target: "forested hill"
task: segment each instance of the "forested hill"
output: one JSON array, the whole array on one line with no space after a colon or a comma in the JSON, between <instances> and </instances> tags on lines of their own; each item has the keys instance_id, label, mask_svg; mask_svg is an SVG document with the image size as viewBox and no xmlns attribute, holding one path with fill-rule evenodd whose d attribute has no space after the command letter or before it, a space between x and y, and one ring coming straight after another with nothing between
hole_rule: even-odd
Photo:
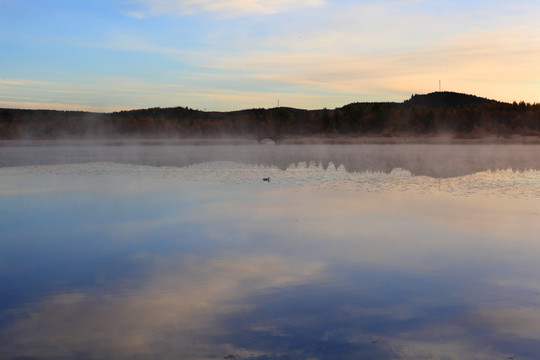
<instances>
[{"instance_id":1,"label":"forested hill","mask_svg":"<svg viewBox=\"0 0 540 360\"><path fill-rule=\"evenodd\" d=\"M426 106L434 108L443 108L452 107L457 108L467 106L472 107L497 103L497 101L472 95L446 91L444 92L436 92L424 95L413 95L410 99L405 101L405 104L411 106L413 105Z\"/></svg>"},{"instance_id":2,"label":"forested hill","mask_svg":"<svg viewBox=\"0 0 540 360\"><path fill-rule=\"evenodd\" d=\"M0 109L0 139L24 139L87 138L158 138L219 137L228 136L258 139L269 137L277 140L290 136L326 136L331 135L354 136L371 135L380 136L421 135L441 133L452 133L459 137L479 137L492 134L510 137L514 134L540 136L540 104L506 103L454 92L435 92L429 94L413 96L402 103L388 102L354 103L335 109L307 110L282 107L267 109L252 109L228 112L208 112L181 107L169 108L155 108L107 113L95 113L75 111Z\"/></svg>"}]
</instances>

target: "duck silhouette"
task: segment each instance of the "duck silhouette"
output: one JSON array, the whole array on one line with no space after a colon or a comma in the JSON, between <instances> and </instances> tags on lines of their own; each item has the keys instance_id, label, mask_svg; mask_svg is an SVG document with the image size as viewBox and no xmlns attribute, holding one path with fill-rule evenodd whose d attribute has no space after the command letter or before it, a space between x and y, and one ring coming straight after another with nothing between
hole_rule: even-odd
<instances>
[{"instance_id":1,"label":"duck silhouette","mask_svg":"<svg viewBox=\"0 0 540 360\"><path fill-rule=\"evenodd\" d=\"M262 179L264 180L262 181L270 182L270 177L266 177Z\"/></svg>"}]
</instances>

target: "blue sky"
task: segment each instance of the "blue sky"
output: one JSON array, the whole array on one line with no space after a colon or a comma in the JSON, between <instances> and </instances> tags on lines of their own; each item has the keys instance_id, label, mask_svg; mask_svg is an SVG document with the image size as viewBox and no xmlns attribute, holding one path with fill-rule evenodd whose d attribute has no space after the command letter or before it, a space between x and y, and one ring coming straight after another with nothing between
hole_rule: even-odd
<instances>
[{"instance_id":1,"label":"blue sky","mask_svg":"<svg viewBox=\"0 0 540 360\"><path fill-rule=\"evenodd\" d=\"M379 0L271 0L0 0L0 107L26 108L73 109L100 111L154 107L186 106L204 110L231 110L260 107L287 106L312 109L338 107L354 101L403 101L413 94L437 91L441 80L443 90L463 92L504 101L540 102L540 1L509 1Z\"/></svg>"}]
</instances>

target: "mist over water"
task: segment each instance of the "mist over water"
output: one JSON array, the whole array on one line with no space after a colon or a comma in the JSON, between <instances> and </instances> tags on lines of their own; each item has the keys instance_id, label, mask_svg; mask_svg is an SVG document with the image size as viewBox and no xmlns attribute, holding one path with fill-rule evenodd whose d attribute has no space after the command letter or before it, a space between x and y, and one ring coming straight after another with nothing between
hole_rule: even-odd
<instances>
[{"instance_id":1,"label":"mist over water","mask_svg":"<svg viewBox=\"0 0 540 360\"><path fill-rule=\"evenodd\" d=\"M82 146L0 147L0 160L0 290L0 359L108 359L226 359L347 359L535 359L540 351L540 288L538 284L540 245L540 172L537 146L374 145L214 146L123 145L119 146Z\"/></svg>"},{"instance_id":2,"label":"mist over water","mask_svg":"<svg viewBox=\"0 0 540 360\"><path fill-rule=\"evenodd\" d=\"M284 170L293 165L300 163L309 163L321 164L325 169L331 163L338 167L343 165L348 172L381 172L388 173L397 168L408 170L414 175L423 175L435 177L450 177L466 175L488 170L527 170L540 168L540 145L455 145L405 144L383 145L376 144L346 145L219 145L208 146L133 144L127 143L123 145L71 145L61 146L0 146L0 166L71 164L93 162L110 162L154 166L167 166L182 167L212 161L229 161L278 168Z\"/></svg>"}]
</instances>

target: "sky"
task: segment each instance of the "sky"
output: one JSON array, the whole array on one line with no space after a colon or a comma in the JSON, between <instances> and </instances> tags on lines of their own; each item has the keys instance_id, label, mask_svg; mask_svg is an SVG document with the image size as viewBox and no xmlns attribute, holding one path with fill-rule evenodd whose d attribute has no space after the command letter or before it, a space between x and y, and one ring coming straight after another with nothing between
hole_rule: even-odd
<instances>
[{"instance_id":1,"label":"sky","mask_svg":"<svg viewBox=\"0 0 540 360\"><path fill-rule=\"evenodd\" d=\"M108 112L129 109L184 106L196 109L224 111L282 106L310 109L335 108L354 102L385 101L404 101L412 95L439 91L455 91L502 101L540 103L540 1L473 0L121 0L0 0L0 107Z\"/></svg>"}]
</instances>

